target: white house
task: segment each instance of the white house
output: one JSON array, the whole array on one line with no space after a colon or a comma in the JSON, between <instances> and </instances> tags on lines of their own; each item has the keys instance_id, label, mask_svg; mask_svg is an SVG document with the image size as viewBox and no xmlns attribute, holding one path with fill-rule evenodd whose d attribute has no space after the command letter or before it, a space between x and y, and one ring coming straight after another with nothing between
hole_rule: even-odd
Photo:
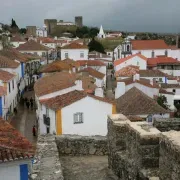
<instances>
[{"instance_id":1,"label":"white house","mask_svg":"<svg viewBox=\"0 0 180 180\"><path fill-rule=\"evenodd\" d=\"M40 133L45 134L48 132L58 134L58 135L63 134L72 134L88 136L95 135L103 135L103 136L107 135L107 115L110 114L115 113L115 106L112 102L105 99L88 94L82 91L71 91L71 92L58 96L49 99L45 99L40 101L41 105L40 122Z\"/></svg>"},{"instance_id":2,"label":"white house","mask_svg":"<svg viewBox=\"0 0 180 180\"><path fill-rule=\"evenodd\" d=\"M141 91L135 87L133 87L130 89L124 94L116 100L117 106L117 112L120 113L121 113L127 116L136 116L146 119L150 122L152 122L154 118L169 118L170 116L170 112L159 105L155 100L151 98Z\"/></svg>"},{"instance_id":3,"label":"white house","mask_svg":"<svg viewBox=\"0 0 180 180\"><path fill-rule=\"evenodd\" d=\"M151 58L156 57L160 55L164 55L169 56L168 53L169 52L171 51L169 47L164 41L165 40L137 40L125 39L121 46L120 44L116 49L115 47L114 54L115 60L139 53L140 53L144 56L148 58Z\"/></svg>"},{"instance_id":4,"label":"white house","mask_svg":"<svg viewBox=\"0 0 180 180\"><path fill-rule=\"evenodd\" d=\"M49 50L49 48L44 46L39 43L36 42L32 40L30 40L24 44L22 44L18 47L16 49L22 53L28 53L36 55L43 57L46 57Z\"/></svg>"},{"instance_id":5,"label":"white house","mask_svg":"<svg viewBox=\"0 0 180 180\"><path fill-rule=\"evenodd\" d=\"M5 87L6 89L6 96L4 96L3 103L3 111L2 116L4 119L8 119L11 114L16 106L18 101L18 92L16 80L16 76L15 75L10 73L6 71L0 70L0 85Z\"/></svg>"},{"instance_id":6,"label":"white house","mask_svg":"<svg viewBox=\"0 0 180 180\"><path fill-rule=\"evenodd\" d=\"M25 44L27 42L24 37L17 35L16 36L12 36L10 39L10 44L14 47L12 48L16 48L20 46L18 45Z\"/></svg>"},{"instance_id":7,"label":"white house","mask_svg":"<svg viewBox=\"0 0 180 180\"><path fill-rule=\"evenodd\" d=\"M160 88L158 84L153 81L144 78L140 78L140 76L139 74L135 74L133 77L119 80L117 80L117 86L115 90L115 99L117 99L123 95L130 89L133 87L135 87L147 95L151 98L155 98L154 97L159 95L159 90Z\"/></svg>"},{"instance_id":8,"label":"white house","mask_svg":"<svg viewBox=\"0 0 180 180\"><path fill-rule=\"evenodd\" d=\"M38 28L37 26L36 31L36 36L39 37L47 37L47 26L45 25L44 24L43 28Z\"/></svg>"},{"instance_id":9,"label":"white house","mask_svg":"<svg viewBox=\"0 0 180 180\"><path fill-rule=\"evenodd\" d=\"M5 180L29 180L28 176L32 171L32 161L34 157L35 151L35 150L32 144L24 137L13 127L7 122L4 119L0 118L0 132L2 135L0 146L1 161L0 166L0 175L1 175L0 179Z\"/></svg>"},{"instance_id":10,"label":"white house","mask_svg":"<svg viewBox=\"0 0 180 180\"><path fill-rule=\"evenodd\" d=\"M99 39L103 39L106 38L106 34L104 32L102 25L101 26L99 32L97 35L97 36Z\"/></svg>"},{"instance_id":11,"label":"white house","mask_svg":"<svg viewBox=\"0 0 180 180\"><path fill-rule=\"evenodd\" d=\"M89 50L87 46L86 45L82 45L78 43L74 43L74 42L72 43L62 47L61 50L61 60L63 60L69 58L75 60L87 60L88 58L88 54Z\"/></svg>"},{"instance_id":12,"label":"white house","mask_svg":"<svg viewBox=\"0 0 180 180\"><path fill-rule=\"evenodd\" d=\"M56 45L56 41L52 38L46 37L39 37L37 40L38 42L44 46L45 46L51 49L56 49L57 43Z\"/></svg>"},{"instance_id":13,"label":"white house","mask_svg":"<svg viewBox=\"0 0 180 180\"><path fill-rule=\"evenodd\" d=\"M81 70L77 73L81 73L83 76L87 75L92 77L95 78L95 83L97 87L102 87L100 88L105 87L106 87L106 78L105 74L102 73L90 67L88 67L86 68Z\"/></svg>"},{"instance_id":14,"label":"white house","mask_svg":"<svg viewBox=\"0 0 180 180\"><path fill-rule=\"evenodd\" d=\"M147 69L147 58L144 56L138 53L139 54L135 54L121 59L116 60L114 63L114 69L116 72L125 67L129 66L130 65L137 66L140 68L138 69L145 70Z\"/></svg>"}]
</instances>

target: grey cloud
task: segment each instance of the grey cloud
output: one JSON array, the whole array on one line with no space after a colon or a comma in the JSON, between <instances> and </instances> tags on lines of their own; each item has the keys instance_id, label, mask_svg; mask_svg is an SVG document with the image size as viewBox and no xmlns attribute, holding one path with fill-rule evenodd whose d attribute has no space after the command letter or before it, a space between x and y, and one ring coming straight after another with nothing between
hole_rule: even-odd
<instances>
[{"instance_id":1,"label":"grey cloud","mask_svg":"<svg viewBox=\"0 0 180 180\"><path fill-rule=\"evenodd\" d=\"M74 21L74 16L79 15L83 15L84 25L94 26L98 26L98 27L102 24L105 29L110 29L128 31L137 31L170 32L180 32L180 28L179 19L180 13L179 9L180 5L180 0L50 0L0 0L0 22L6 23L10 23L12 17L14 18L20 27L24 27L27 25L33 25L42 26L44 18L54 18L59 20L62 19L69 21Z\"/></svg>"}]
</instances>

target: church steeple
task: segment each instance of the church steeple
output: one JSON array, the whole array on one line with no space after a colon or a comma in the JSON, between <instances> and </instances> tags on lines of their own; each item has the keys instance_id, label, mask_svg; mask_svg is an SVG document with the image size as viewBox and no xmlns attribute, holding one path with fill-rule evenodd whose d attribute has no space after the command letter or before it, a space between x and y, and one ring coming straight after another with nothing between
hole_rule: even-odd
<instances>
[{"instance_id":1,"label":"church steeple","mask_svg":"<svg viewBox=\"0 0 180 180\"><path fill-rule=\"evenodd\" d=\"M102 25L101 24L99 34L96 36L99 38L105 38L106 36L103 29Z\"/></svg>"}]
</instances>

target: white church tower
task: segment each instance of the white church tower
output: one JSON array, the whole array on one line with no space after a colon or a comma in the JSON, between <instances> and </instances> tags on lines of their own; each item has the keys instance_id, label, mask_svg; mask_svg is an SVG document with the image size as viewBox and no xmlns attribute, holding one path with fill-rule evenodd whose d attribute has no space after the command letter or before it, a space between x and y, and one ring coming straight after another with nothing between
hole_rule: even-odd
<instances>
[{"instance_id":1,"label":"white church tower","mask_svg":"<svg viewBox=\"0 0 180 180\"><path fill-rule=\"evenodd\" d=\"M100 30L97 36L98 38L103 39L101 38L106 38L106 34L105 34L102 26L101 24Z\"/></svg>"}]
</instances>

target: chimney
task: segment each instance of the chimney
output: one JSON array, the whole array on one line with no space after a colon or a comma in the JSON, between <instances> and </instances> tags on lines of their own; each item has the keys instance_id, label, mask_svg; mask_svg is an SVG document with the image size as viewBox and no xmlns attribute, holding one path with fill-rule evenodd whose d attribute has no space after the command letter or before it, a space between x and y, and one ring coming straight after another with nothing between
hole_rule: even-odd
<instances>
[{"instance_id":1,"label":"chimney","mask_svg":"<svg viewBox=\"0 0 180 180\"><path fill-rule=\"evenodd\" d=\"M76 86L76 90L82 91L83 90L82 85L82 80L76 80L75 82Z\"/></svg>"},{"instance_id":2,"label":"chimney","mask_svg":"<svg viewBox=\"0 0 180 180\"><path fill-rule=\"evenodd\" d=\"M104 97L104 92L102 88L96 88L95 91L95 96L102 97Z\"/></svg>"},{"instance_id":3,"label":"chimney","mask_svg":"<svg viewBox=\"0 0 180 180\"><path fill-rule=\"evenodd\" d=\"M176 48L180 47L179 46L179 35L177 35L176 38Z\"/></svg>"},{"instance_id":4,"label":"chimney","mask_svg":"<svg viewBox=\"0 0 180 180\"><path fill-rule=\"evenodd\" d=\"M87 64L89 63L86 62L85 68L89 67L88 66Z\"/></svg>"},{"instance_id":5,"label":"chimney","mask_svg":"<svg viewBox=\"0 0 180 180\"><path fill-rule=\"evenodd\" d=\"M150 79L150 83L153 87L154 83L154 80L152 79Z\"/></svg>"},{"instance_id":6,"label":"chimney","mask_svg":"<svg viewBox=\"0 0 180 180\"><path fill-rule=\"evenodd\" d=\"M72 69L74 74L75 72L76 74L76 68L74 67Z\"/></svg>"},{"instance_id":7,"label":"chimney","mask_svg":"<svg viewBox=\"0 0 180 180\"><path fill-rule=\"evenodd\" d=\"M115 90L115 99L117 99L123 95L125 94L125 83L123 82L117 82L117 86Z\"/></svg>"},{"instance_id":8,"label":"chimney","mask_svg":"<svg viewBox=\"0 0 180 180\"><path fill-rule=\"evenodd\" d=\"M133 75L133 81L137 81L135 80L139 81L140 79L140 74L137 74Z\"/></svg>"}]
</instances>

